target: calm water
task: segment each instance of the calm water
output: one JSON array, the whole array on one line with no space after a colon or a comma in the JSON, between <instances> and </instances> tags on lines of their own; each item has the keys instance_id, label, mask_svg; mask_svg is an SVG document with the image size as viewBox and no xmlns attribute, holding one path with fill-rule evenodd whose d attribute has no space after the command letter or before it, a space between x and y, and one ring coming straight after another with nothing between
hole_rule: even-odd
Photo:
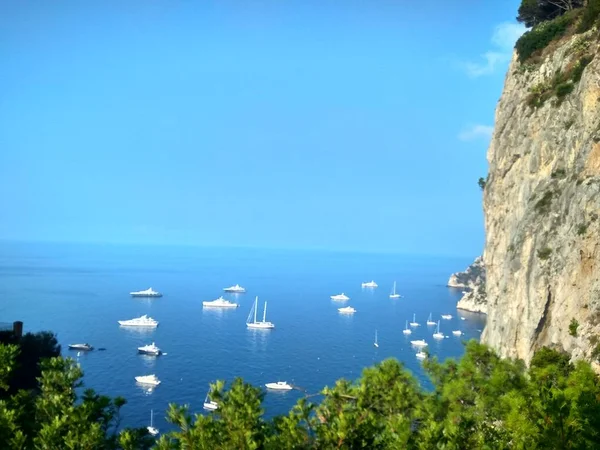
<instances>
[{"instance_id":1,"label":"calm water","mask_svg":"<svg viewBox=\"0 0 600 450\"><path fill-rule=\"evenodd\" d=\"M482 316L456 312L455 306L460 293L444 287L450 273L468 266L472 258L422 257L389 255L191 248L2 243L0 247L0 322L22 320L26 331L53 330L57 335L64 354L77 355L66 350L68 343L83 342L108 349L104 352L95 351L79 356L86 385L111 396L122 395L129 401L123 410L125 426L146 426L152 408L155 412L155 424L164 431L168 427L162 416L170 402L191 404L192 410L200 413L209 382L239 376L256 385L285 379L313 394L341 377L355 379L364 367L392 356L402 361L423 384L427 382L408 340L426 338L431 353L443 358L460 356L463 351L462 339L478 338L484 324ZM277 325L273 331L248 330L244 324L256 295L268 302L268 319ZM242 304L235 310L203 310L201 302L221 296L223 287L238 283L247 288L247 294L224 296ZM296 390L284 393L268 392L264 405L268 415L285 413L303 394ZM145 313L161 322L156 330L121 329L116 321L137 317ZM433 328L424 325L430 311L436 321L442 313L451 313L455 318L442 321L442 331L451 337L438 342L432 338ZM155 373L163 383L151 392L135 385L133 376ZM336 309L343 305L328 298L343 291L352 299L346 303L358 309L354 316L342 316ZM155 358L138 355L135 348L153 341L168 355ZM165 294L159 299L132 299L127 292L151 287ZM414 312L421 325L410 337L404 336L401 329ZM380 285L376 290L361 289L361 282L373 279ZM403 298L388 299L394 279ZM455 328L465 333L461 339L450 335ZM378 330L379 348L373 346L375 330Z\"/></svg>"}]
</instances>

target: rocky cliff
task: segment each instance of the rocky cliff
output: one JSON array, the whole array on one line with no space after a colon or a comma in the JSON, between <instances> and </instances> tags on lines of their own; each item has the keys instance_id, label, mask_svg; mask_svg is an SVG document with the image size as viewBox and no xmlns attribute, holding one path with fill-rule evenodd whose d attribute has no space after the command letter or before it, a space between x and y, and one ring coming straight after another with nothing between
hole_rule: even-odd
<instances>
[{"instance_id":1,"label":"rocky cliff","mask_svg":"<svg viewBox=\"0 0 600 450\"><path fill-rule=\"evenodd\" d=\"M465 271L452 274L447 284L448 287L460 289L464 292L456 307L470 312L487 313L487 303L485 286L486 276L484 263L482 257L478 257Z\"/></svg>"},{"instance_id":2,"label":"rocky cliff","mask_svg":"<svg viewBox=\"0 0 600 450\"><path fill-rule=\"evenodd\" d=\"M600 330L600 63L598 32L594 30L584 34L567 37L550 45L535 63L521 63L514 57L506 77L504 89L496 110L494 134L488 151L489 172L484 192L486 239L484 258L487 274L488 320L481 340L496 348L502 355L530 360L534 351L541 346L553 346L570 352L574 357L595 360L600 352L598 341ZM570 75L573 82L563 83ZM563 88L560 83L571 85Z\"/></svg>"}]
</instances>

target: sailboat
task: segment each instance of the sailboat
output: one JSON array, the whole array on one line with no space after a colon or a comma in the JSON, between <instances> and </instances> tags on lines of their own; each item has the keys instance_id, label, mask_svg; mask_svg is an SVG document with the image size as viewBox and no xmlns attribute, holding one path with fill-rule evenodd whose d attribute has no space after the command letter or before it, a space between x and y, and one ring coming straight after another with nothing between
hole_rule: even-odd
<instances>
[{"instance_id":1,"label":"sailboat","mask_svg":"<svg viewBox=\"0 0 600 450\"><path fill-rule=\"evenodd\" d=\"M398 295L396 292L396 282L395 280L393 284L393 288L392 292L389 297L392 298L399 298L401 297L399 293Z\"/></svg>"},{"instance_id":2,"label":"sailboat","mask_svg":"<svg viewBox=\"0 0 600 450\"><path fill-rule=\"evenodd\" d=\"M408 326L408 321L406 321L405 328L403 331L404 334L409 335L412 333L412 332Z\"/></svg>"},{"instance_id":3,"label":"sailboat","mask_svg":"<svg viewBox=\"0 0 600 450\"><path fill-rule=\"evenodd\" d=\"M432 315L430 312L430 314L426 323L428 324L426 325L436 325L436 321L435 323L432 319Z\"/></svg>"},{"instance_id":4,"label":"sailboat","mask_svg":"<svg viewBox=\"0 0 600 450\"><path fill-rule=\"evenodd\" d=\"M440 332L440 321L438 321L437 325L437 329L436 333L433 334L433 338L436 339L444 339L444 334Z\"/></svg>"},{"instance_id":5,"label":"sailboat","mask_svg":"<svg viewBox=\"0 0 600 450\"><path fill-rule=\"evenodd\" d=\"M375 332L375 339L374 346L378 348L379 346L378 342L377 329Z\"/></svg>"},{"instance_id":6,"label":"sailboat","mask_svg":"<svg viewBox=\"0 0 600 450\"><path fill-rule=\"evenodd\" d=\"M203 405L203 407L204 409L213 411L217 409L218 409L218 404L209 398L210 388L206 395Z\"/></svg>"},{"instance_id":7,"label":"sailboat","mask_svg":"<svg viewBox=\"0 0 600 450\"><path fill-rule=\"evenodd\" d=\"M416 314L413 314L413 320L410 324L411 327L416 327L420 326L420 324L416 322Z\"/></svg>"},{"instance_id":8,"label":"sailboat","mask_svg":"<svg viewBox=\"0 0 600 450\"><path fill-rule=\"evenodd\" d=\"M151 410L151 421L150 426L147 427L147 429L150 435L155 436L159 434L159 430L153 426L153 410Z\"/></svg>"},{"instance_id":9,"label":"sailboat","mask_svg":"<svg viewBox=\"0 0 600 450\"><path fill-rule=\"evenodd\" d=\"M246 323L248 328L259 329L271 329L276 328L272 322L267 322L266 319L267 302L265 301L262 321L257 321L258 296L257 296L253 307L247 319ZM253 321L251 321L252 315L253 313Z\"/></svg>"}]
</instances>

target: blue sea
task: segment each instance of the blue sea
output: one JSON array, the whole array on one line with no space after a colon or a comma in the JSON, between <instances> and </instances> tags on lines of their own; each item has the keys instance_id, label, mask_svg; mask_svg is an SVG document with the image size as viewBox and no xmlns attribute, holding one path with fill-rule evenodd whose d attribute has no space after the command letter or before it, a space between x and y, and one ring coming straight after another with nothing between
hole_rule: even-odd
<instances>
[{"instance_id":1,"label":"blue sea","mask_svg":"<svg viewBox=\"0 0 600 450\"><path fill-rule=\"evenodd\" d=\"M466 268L472 258L375 254L188 247L61 244L0 243L0 322L23 321L25 331L51 330L57 334L64 354L77 358L84 372L84 385L109 396L123 396L129 401L122 411L124 426L147 426L151 408L155 412L155 425L163 431L170 429L163 416L170 402L189 404L192 411L203 413L202 406L210 382L241 377L258 386L283 379L300 388L289 392L267 392L264 404L266 415L284 414L305 393L313 394L342 377L355 380L365 367L391 357L399 359L425 387L429 384L409 340L426 339L430 353L441 359L462 355L464 339L479 338L486 317L455 310L460 293L444 286L451 273ZM276 325L275 330L248 330L244 324L256 296L268 303L267 319ZM248 289L246 294L224 296L242 305L233 310L203 310L202 301L219 298L223 288L238 283ZM158 329L151 330L121 328L116 321L137 317L146 313L160 322ZM436 322L443 313L453 314L453 319L441 321L441 331L449 337L437 342L432 337L435 328L424 325L430 312ZM155 373L163 383L151 390L137 386L133 377ZM137 355L136 347L154 342L167 354L157 358ZM95 351L77 357L77 353L67 350L67 344L85 342L107 351ZM150 287L163 293L163 298L149 299L130 298L129 292ZM414 313L421 324L408 338L401 332ZM342 304L330 300L331 295L344 292L352 299ZM354 315L339 315L337 308L348 305L358 310ZM375 289L361 289L361 283L374 279L380 286ZM388 298L395 280L402 299ZM460 328L465 335L456 338L451 331ZM380 348L373 345L376 329Z\"/></svg>"}]
</instances>

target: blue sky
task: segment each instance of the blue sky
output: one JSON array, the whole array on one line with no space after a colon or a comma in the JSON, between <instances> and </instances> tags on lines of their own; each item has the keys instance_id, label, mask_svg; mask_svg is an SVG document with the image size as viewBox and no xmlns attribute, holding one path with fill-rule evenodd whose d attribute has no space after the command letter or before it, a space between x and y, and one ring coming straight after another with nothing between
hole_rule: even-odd
<instances>
[{"instance_id":1,"label":"blue sky","mask_svg":"<svg viewBox=\"0 0 600 450\"><path fill-rule=\"evenodd\" d=\"M0 200L0 239L57 241L248 246L467 255L480 254L484 241L481 195L476 180L487 172L485 154L492 129L494 113L515 38L523 30L513 22L519 1L475 0L367 1L290 1L270 0L219 1L6 1L0 3Z\"/></svg>"}]
</instances>

